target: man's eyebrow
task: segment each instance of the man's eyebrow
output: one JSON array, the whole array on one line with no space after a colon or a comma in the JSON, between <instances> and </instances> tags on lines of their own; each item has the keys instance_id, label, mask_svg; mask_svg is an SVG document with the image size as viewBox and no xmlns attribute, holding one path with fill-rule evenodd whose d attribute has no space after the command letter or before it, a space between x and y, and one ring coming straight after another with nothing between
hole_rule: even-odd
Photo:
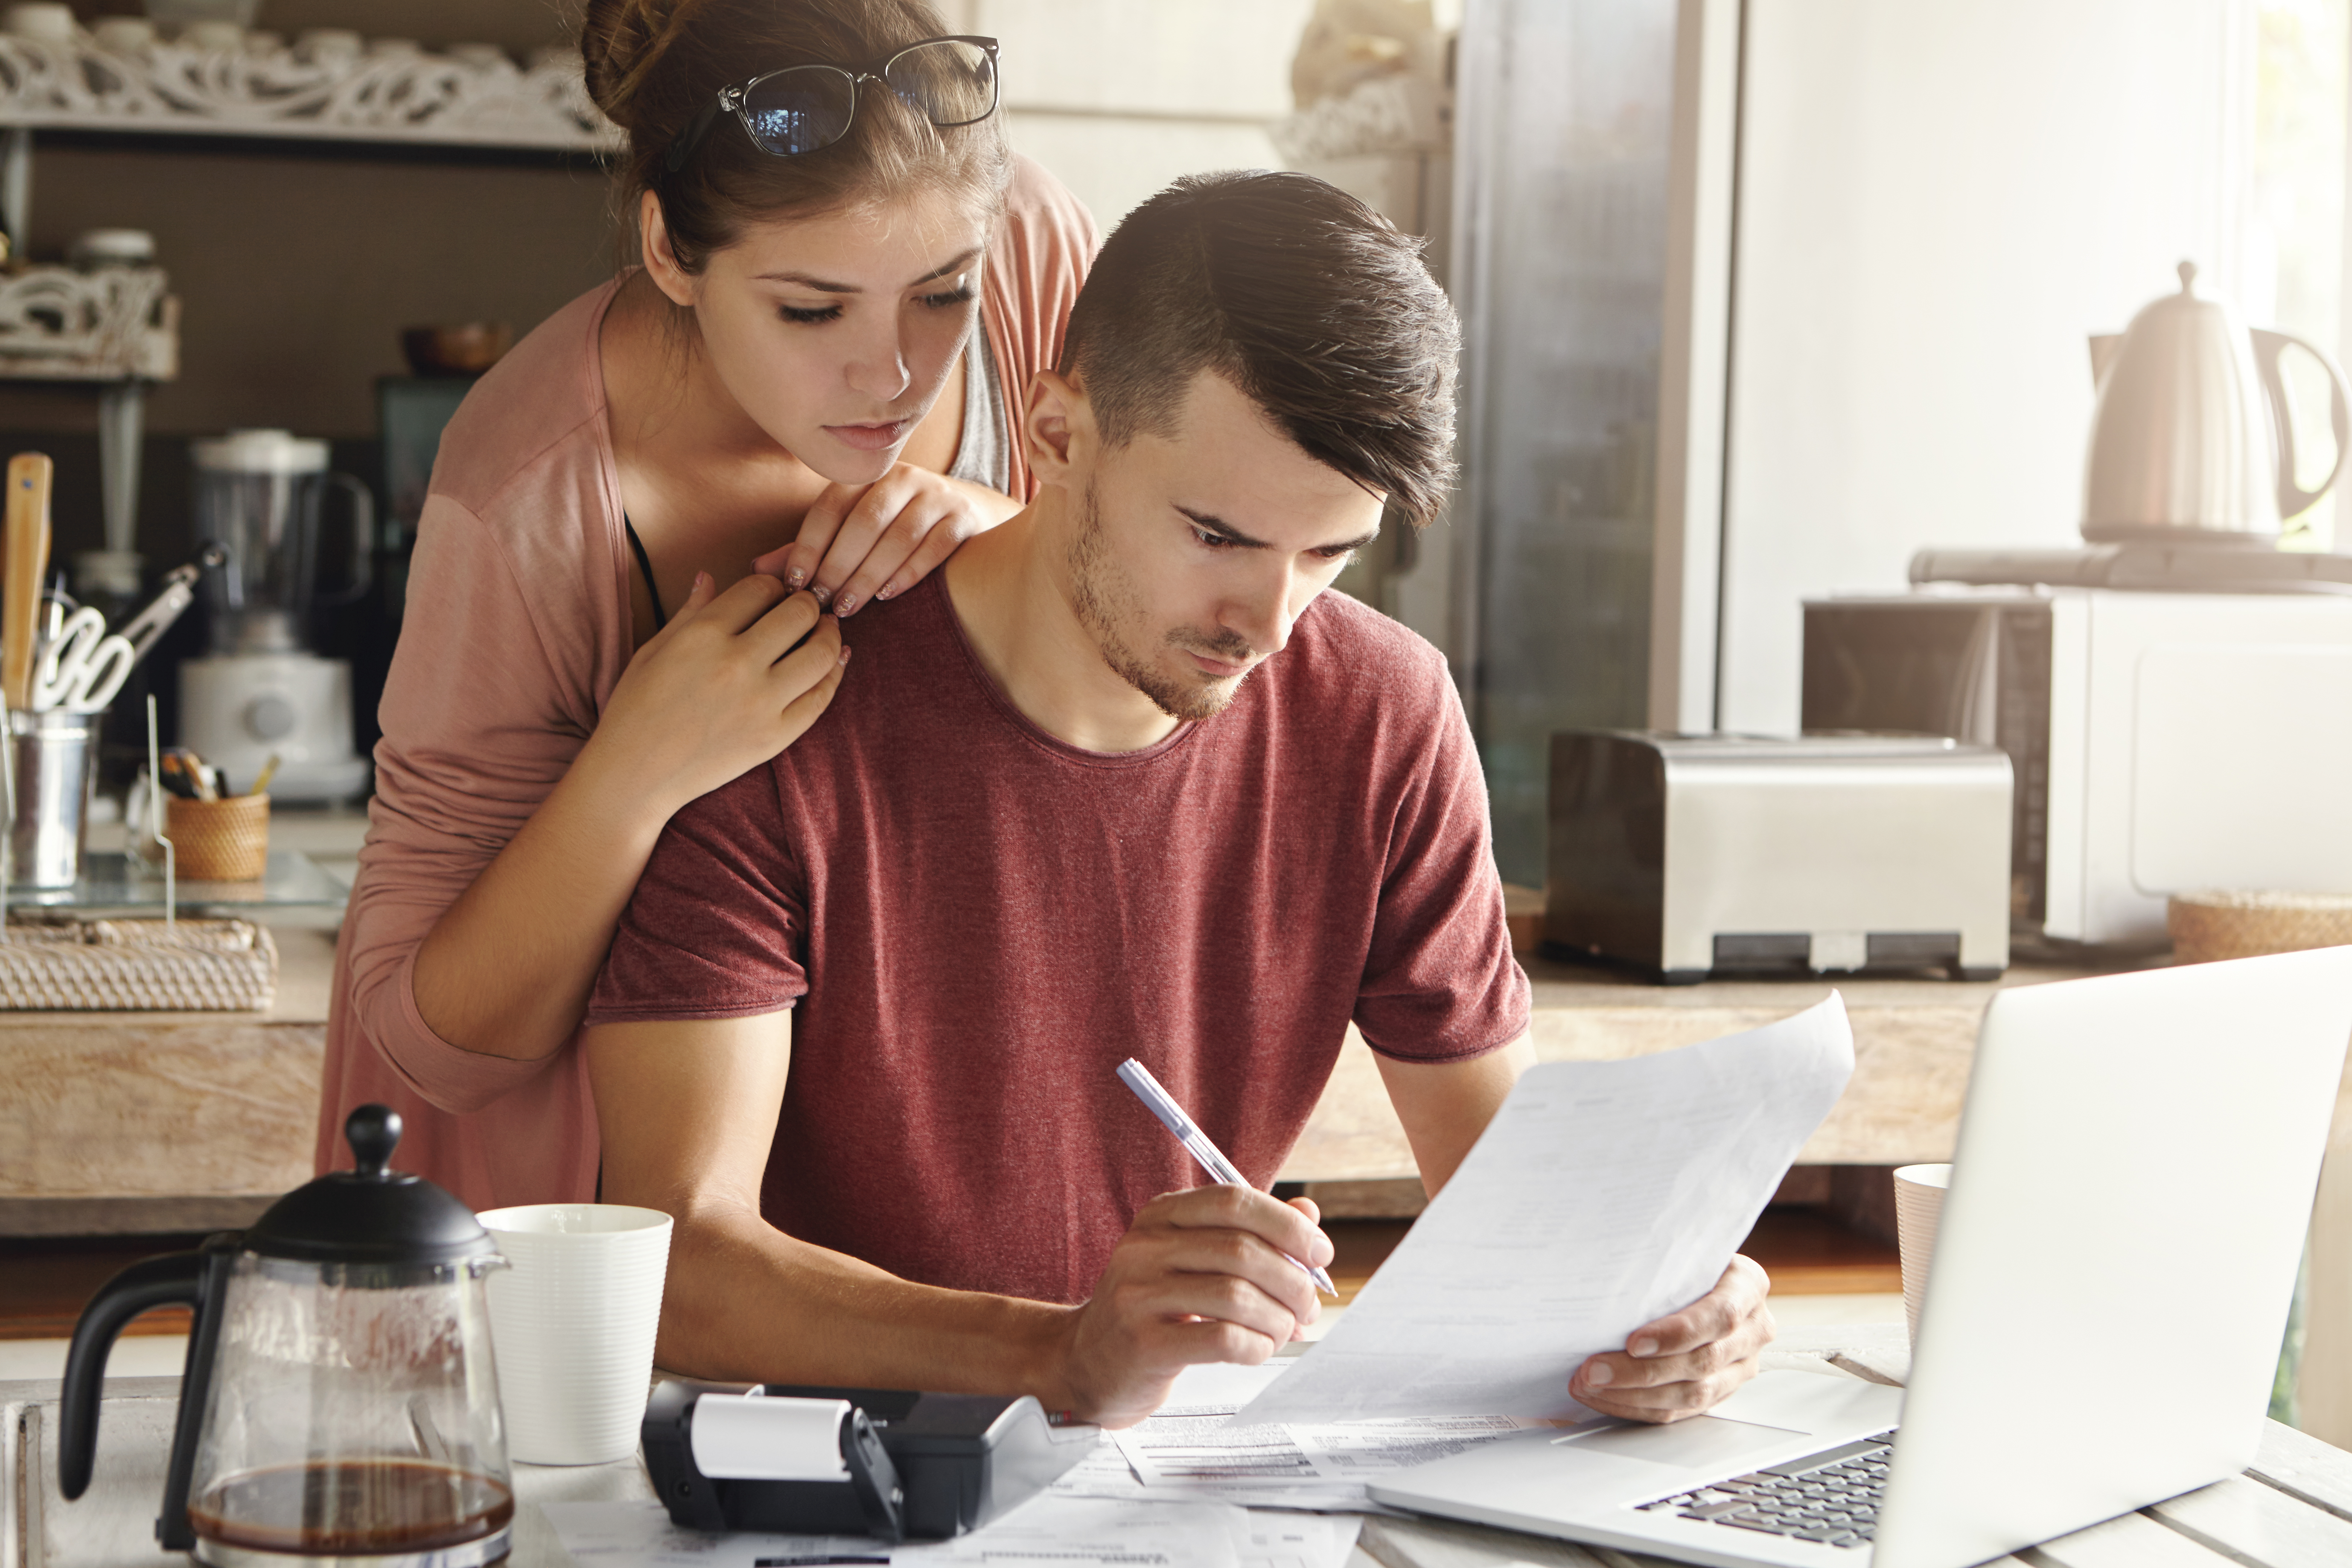
<instances>
[{"instance_id":1,"label":"man's eyebrow","mask_svg":"<svg viewBox=\"0 0 2352 1568\"><path fill-rule=\"evenodd\" d=\"M1269 543L1244 533L1213 514L1200 512L1178 504L1174 509L1200 529L1217 535L1234 546L1253 549L1271 549ZM1337 554L1366 548L1377 541L1379 532L1376 527L1373 531L1352 540L1311 547L1316 552L1329 554Z\"/></svg>"},{"instance_id":2,"label":"man's eyebrow","mask_svg":"<svg viewBox=\"0 0 2352 1568\"><path fill-rule=\"evenodd\" d=\"M859 294L865 291L862 285L829 280L799 271L779 271L755 275L755 280L782 282L798 284L818 292L843 294ZM975 247L961 252L907 286L912 288L945 277L967 266L982 254L980 247Z\"/></svg>"},{"instance_id":3,"label":"man's eyebrow","mask_svg":"<svg viewBox=\"0 0 2352 1568\"><path fill-rule=\"evenodd\" d=\"M1231 544L1241 547L1255 549L1272 548L1267 542L1245 534L1213 514L1198 511L1180 504L1173 508L1200 529L1217 535Z\"/></svg>"}]
</instances>

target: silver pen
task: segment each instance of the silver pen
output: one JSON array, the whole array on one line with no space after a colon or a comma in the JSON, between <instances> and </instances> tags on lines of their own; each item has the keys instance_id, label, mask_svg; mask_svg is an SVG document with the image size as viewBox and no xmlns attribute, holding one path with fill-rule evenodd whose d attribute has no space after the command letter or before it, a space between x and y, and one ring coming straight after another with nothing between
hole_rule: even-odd
<instances>
[{"instance_id":1,"label":"silver pen","mask_svg":"<svg viewBox=\"0 0 2352 1568\"><path fill-rule=\"evenodd\" d=\"M1118 1077L1178 1141L1214 1182L1223 1184L1255 1189L1140 1062L1129 1058L1116 1069ZM1324 1292L1337 1297L1339 1292L1326 1271L1284 1254Z\"/></svg>"}]
</instances>

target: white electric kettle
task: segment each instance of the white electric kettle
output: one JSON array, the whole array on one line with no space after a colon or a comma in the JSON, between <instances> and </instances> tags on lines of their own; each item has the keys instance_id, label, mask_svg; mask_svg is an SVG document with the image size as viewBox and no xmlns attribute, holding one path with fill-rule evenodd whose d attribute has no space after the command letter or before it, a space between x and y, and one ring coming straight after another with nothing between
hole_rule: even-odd
<instances>
[{"instance_id":1,"label":"white electric kettle","mask_svg":"<svg viewBox=\"0 0 2352 1568\"><path fill-rule=\"evenodd\" d=\"M2181 290L2142 308L2123 334L2091 338L2098 391L2086 470L2083 534L2090 542L2144 542L2269 546L2281 532L2282 521L2306 510L2331 488L2343 469L2352 416L2345 375L2325 351L2289 334L2247 328L2229 301L2196 293L2194 263L2181 262ZM2326 480L2309 491L2295 483L2293 420L2278 359L2290 343L2316 357L2330 377L2336 458Z\"/></svg>"}]
</instances>

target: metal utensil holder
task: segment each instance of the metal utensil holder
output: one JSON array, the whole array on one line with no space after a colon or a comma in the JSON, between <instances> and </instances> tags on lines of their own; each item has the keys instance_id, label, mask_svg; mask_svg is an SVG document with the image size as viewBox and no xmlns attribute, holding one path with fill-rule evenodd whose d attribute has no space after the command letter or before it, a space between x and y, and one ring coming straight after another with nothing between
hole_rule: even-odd
<instances>
[{"instance_id":1,"label":"metal utensil holder","mask_svg":"<svg viewBox=\"0 0 2352 1568\"><path fill-rule=\"evenodd\" d=\"M68 889L79 879L102 713L11 710L5 714L14 806L8 831L10 886L47 889Z\"/></svg>"}]
</instances>

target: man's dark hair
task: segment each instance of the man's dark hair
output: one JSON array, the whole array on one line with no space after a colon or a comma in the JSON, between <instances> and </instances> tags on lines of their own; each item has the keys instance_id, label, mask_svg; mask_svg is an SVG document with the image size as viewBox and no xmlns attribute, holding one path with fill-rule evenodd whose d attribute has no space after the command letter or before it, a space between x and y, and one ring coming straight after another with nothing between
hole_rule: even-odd
<instances>
[{"instance_id":1,"label":"man's dark hair","mask_svg":"<svg viewBox=\"0 0 2352 1568\"><path fill-rule=\"evenodd\" d=\"M1185 177L1130 212L1104 245L1072 312L1059 370L1084 389L1105 442L1117 447L1140 433L1171 434L1185 392L1200 370L1216 371L1249 397L1306 453L1390 501L1417 528L1441 507L1453 476L1452 442L1458 326L1450 304L1420 259L1421 244L1335 186L1300 173L1239 172Z\"/></svg>"}]
</instances>

